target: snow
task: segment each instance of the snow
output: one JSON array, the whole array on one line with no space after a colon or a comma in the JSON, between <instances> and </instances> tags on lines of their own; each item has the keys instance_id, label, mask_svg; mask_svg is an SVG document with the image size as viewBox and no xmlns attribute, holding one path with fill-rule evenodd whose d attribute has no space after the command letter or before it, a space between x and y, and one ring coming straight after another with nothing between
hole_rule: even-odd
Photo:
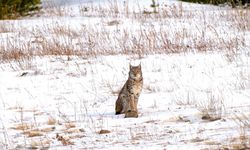
<instances>
[{"instance_id":1,"label":"snow","mask_svg":"<svg viewBox=\"0 0 250 150\"><path fill-rule=\"evenodd\" d=\"M53 1L53 6L49 0L44 0L43 6L49 10L59 6L65 10L57 14L45 12L40 16L28 17L18 20L7 20L0 23L13 24L3 32L0 32L0 47L7 51L10 45L9 41L13 42L15 47L20 47L32 43L31 50L39 49L39 42L56 40L65 45L70 44L75 48L84 43L89 35L107 32L111 41L97 41L103 38L100 34L92 37L101 50L114 49L121 51L121 47L117 46L120 36L126 35L122 31L128 30L128 39L133 38L137 41L142 27L145 31L165 31L173 42L180 40L185 45L190 45L190 50L173 53L150 53L140 56L136 54L112 54L108 51L102 55L84 56L69 56L55 55L35 56L27 60L0 60L0 149L15 149L42 148L46 147L50 149L204 149L235 148L240 141L240 136L245 136L249 139L250 133L249 127L243 127L241 121L249 123L250 107L250 65L249 52L250 47L249 40L250 34L249 28L243 31L238 28L232 27L233 22L224 17L224 20L212 22L214 18L209 16L215 13L227 12L230 8L220 8L215 6L184 3L173 1L157 1L162 6L177 7L183 9L193 15L198 16L187 19L180 17L171 17L164 19L144 19L138 21L136 17L127 18L122 15L98 16L101 14L80 14L79 6L87 6L107 4L108 9L112 2L103 0L97 1ZM119 91L127 79L128 75L129 63L136 65L141 63L144 81L143 89L138 103L139 118L124 118L124 115L115 115L114 105ZM234 53L228 52L229 48L220 51L220 42L232 42L235 37L246 44L238 44L238 51ZM217 43L211 44L212 51L197 52L192 46L198 44L192 41L203 37L207 45L210 41ZM138 0L135 4L129 0L130 9L138 13L142 10L150 8L151 1ZM65 145L55 136L58 134L74 143ZM202 118L206 112L212 116L219 117L214 120L206 120ZM185 33L184 37L176 40L175 33ZM41 136L29 137L34 130L42 134ZM110 130L109 134L98 134L101 129ZM108 22L118 20L119 24L108 26ZM57 31L66 28L70 29L62 33ZM156 40L157 44L161 45L162 40ZM198 29L205 29L206 35L202 32ZM125 45L129 48L131 40ZM212 41L215 37L221 41ZM20 130L20 126L28 128ZM48 123L53 119L55 123ZM244 142L249 146L249 141ZM121 5L124 1L118 1ZM83 50L89 50L85 46ZM208 29L210 25L213 30ZM219 15L214 15L220 19ZM83 26L85 30L80 30ZM72 36L74 32L76 37Z\"/></svg>"},{"instance_id":2,"label":"snow","mask_svg":"<svg viewBox=\"0 0 250 150\"><path fill-rule=\"evenodd\" d=\"M0 82L2 86L0 90L2 104L1 115L2 122L6 127L12 127L20 121L20 108L23 108L23 121L31 124L35 124L39 127L43 128L50 117L54 118L63 124L69 120L75 123L78 128L83 128L85 132L81 133L84 137L78 139L72 139L75 143L71 148L87 148L104 149L124 147L131 148L135 147L140 148L164 148L182 149L186 147L187 149L207 147L203 144L196 144L189 141L198 137L202 140L213 140L219 142L224 143L224 139L239 133L235 131L231 132L232 128L238 129L234 122L231 118L236 111L245 112L249 113L249 83L246 90L239 90L246 94L234 90L240 76L232 75L238 69L234 65L230 64L221 56L212 54L185 54L172 56L164 55L153 55L139 60L143 65L144 88L139 101L139 118L125 119L123 115L114 115L114 103L118 94L112 94L113 90L118 91L125 81L127 77L128 67L130 60L129 56L106 56L88 59L84 59L74 58L70 61L62 57L35 58L36 65L34 69L17 71L11 71L9 64L5 64L5 71L0 73L1 78ZM211 122L206 122L201 119L201 114L195 105L202 101L208 101L207 93L210 92L223 99L225 113L222 120ZM51 140L50 148L65 148L54 139L56 133L62 133L63 125L58 124L53 132L46 134L45 137ZM8 135L10 139L9 143L18 143L22 145L24 141L23 136L18 132L10 128L8 128ZM177 105L176 98L183 102L188 101L187 93L190 93L191 104ZM100 135L95 133L102 129L107 129L112 132L107 135ZM19 76L24 72L29 72L24 76ZM209 77L202 75L207 73ZM208 71L213 70L213 74ZM212 91L217 89L220 91ZM13 139L10 137L17 137Z\"/></svg>"}]
</instances>

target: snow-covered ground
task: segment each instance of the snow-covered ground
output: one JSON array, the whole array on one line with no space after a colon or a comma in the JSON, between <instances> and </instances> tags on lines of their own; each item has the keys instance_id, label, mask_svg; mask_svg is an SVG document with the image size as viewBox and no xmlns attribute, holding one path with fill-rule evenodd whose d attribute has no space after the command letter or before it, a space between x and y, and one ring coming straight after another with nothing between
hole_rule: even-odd
<instances>
[{"instance_id":1,"label":"snow-covered ground","mask_svg":"<svg viewBox=\"0 0 250 150\"><path fill-rule=\"evenodd\" d=\"M31 148L48 149L220 149L227 148L231 149L250 148L250 30L250 21L247 17L250 13L248 9L239 9L222 8L213 6L184 3L173 1L159 1L159 9L167 9L160 15L152 14L153 8L150 8L151 1L129 1L127 6L122 0L117 4L113 1L88 1L74 0L69 4L54 0L53 5L48 4L48 0L43 0L44 9L39 16L28 17L18 20L6 20L0 22L0 57L0 149L26 149ZM124 115L115 115L114 105L120 89L127 79L129 63L136 65L141 61L144 80L143 90L138 103L139 118L124 118ZM19 59L15 56L11 61L6 52L19 50L18 56L24 53L32 56ZM100 130L109 130L104 134L100 134Z\"/></svg>"}]
</instances>

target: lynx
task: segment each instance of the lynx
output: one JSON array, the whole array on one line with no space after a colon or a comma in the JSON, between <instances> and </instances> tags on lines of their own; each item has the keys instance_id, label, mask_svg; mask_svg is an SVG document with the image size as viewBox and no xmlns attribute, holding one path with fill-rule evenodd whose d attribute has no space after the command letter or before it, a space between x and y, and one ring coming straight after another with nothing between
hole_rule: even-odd
<instances>
[{"instance_id":1,"label":"lynx","mask_svg":"<svg viewBox=\"0 0 250 150\"><path fill-rule=\"evenodd\" d=\"M143 80L141 68L141 64L140 64L137 66L131 66L131 64L130 63L129 68L130 68L128 80L126 82L120 92L117 100L116 101L115 107L116 115L119 114L124 114L125 112L125 118L130 117L138 118L138 111L137 107L138 101L142 88L143 84Z\"/></svg>"}]
</instances>

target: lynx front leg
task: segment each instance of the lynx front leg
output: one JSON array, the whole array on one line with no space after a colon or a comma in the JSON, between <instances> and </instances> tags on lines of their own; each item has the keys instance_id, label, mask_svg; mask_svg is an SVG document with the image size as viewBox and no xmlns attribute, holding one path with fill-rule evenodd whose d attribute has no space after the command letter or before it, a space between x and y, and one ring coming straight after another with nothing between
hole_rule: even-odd
<instances>
[{"instance_id":1,"label":"lynx front leg","mask_svg":"<svg viewBox=\"0 0 250 150\"><path fill-rule=\"evenodd\" d=\"M136 109L135 102L135 97L132 95L129 100L129 108L125 114L125 118L132 117L137 118L138 116L137 107Z\"/></svg>"},{"instance_id":2,"label":"lynx front leg","mask_svg":"<svg viewBox=\"0 0 250 150\"><path fill-rule=\"evenodd\" d=\"M124 100L123 104L123 108L121 114L122 112L122 114L127 112L129 109L129 105L128 101Z\"/></svg>"}]
</instances>

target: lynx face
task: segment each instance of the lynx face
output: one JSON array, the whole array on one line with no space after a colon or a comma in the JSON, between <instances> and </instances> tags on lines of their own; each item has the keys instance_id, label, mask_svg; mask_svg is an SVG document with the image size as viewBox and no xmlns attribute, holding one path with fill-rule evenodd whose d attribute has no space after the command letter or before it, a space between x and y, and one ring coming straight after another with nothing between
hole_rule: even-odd
<instances>
[{"instance_id":1,"label":"lynx face","mask_svg":"<svg viewBox=\"0 0 250 150\"><path fill-rule=\"evenodd\" d=\"M137 66L132 66L130 65L129 77L133 79L140 79L142 77L141 64Z\"/></svg>"}]
</instances>

